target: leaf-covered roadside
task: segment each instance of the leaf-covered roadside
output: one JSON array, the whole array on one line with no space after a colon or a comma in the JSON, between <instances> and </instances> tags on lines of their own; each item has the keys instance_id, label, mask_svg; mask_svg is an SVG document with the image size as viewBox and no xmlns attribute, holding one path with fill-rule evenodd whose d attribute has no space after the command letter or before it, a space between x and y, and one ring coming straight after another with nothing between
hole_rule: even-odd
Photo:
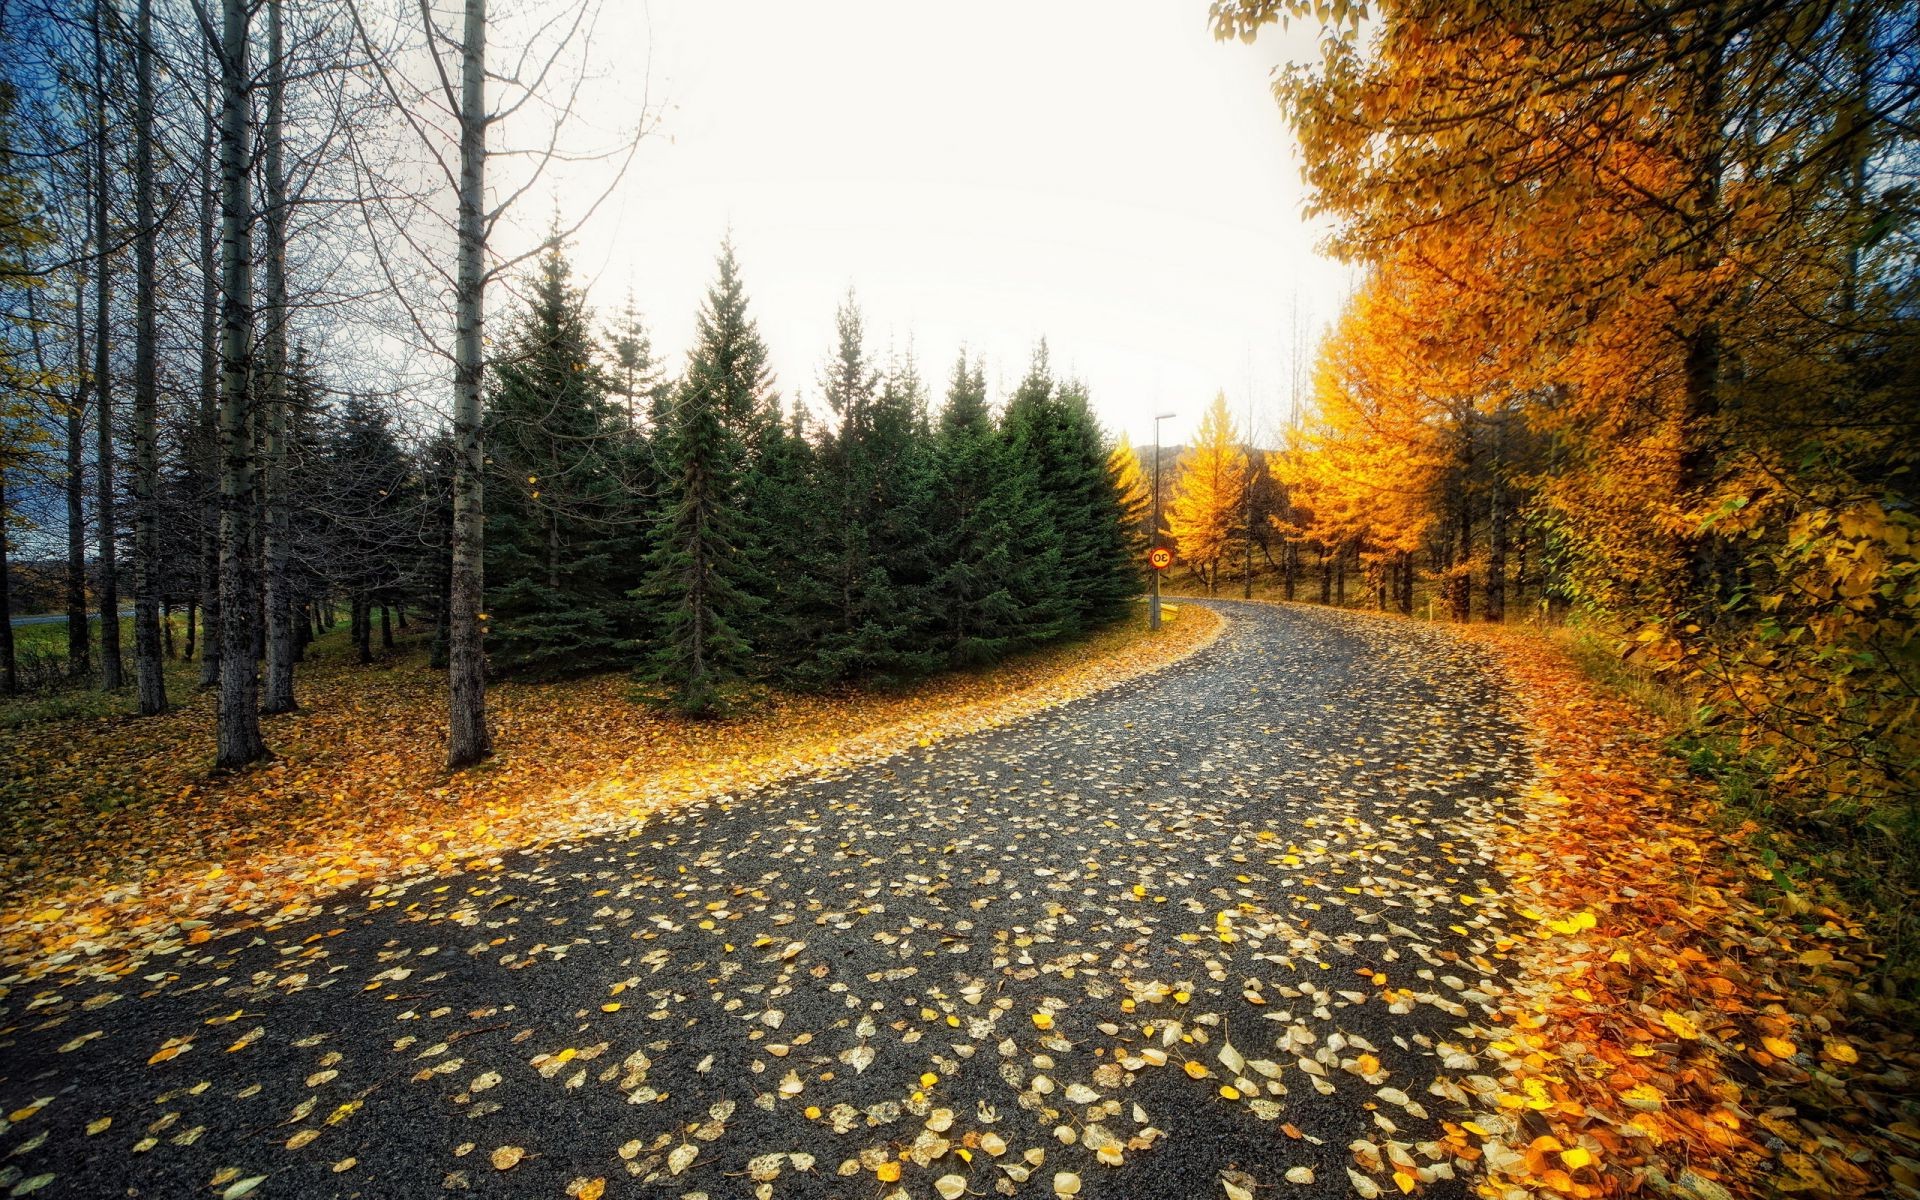
<instances>
[{"instance_id":1,"label":"leaf-covered roadside","mask_svg":"<svg viewBox=\"0 0 1920 1200\"><path fill-rule=\"evenodd\" d=\"M995 725L1114 685L1198 651L1219 634L1220 618L1190 605L1154 639L1132 622L1083 641L1026 655L991 670L938 677L908 691L804 696L781 694L726 723L668 717L632 701L623 675L499 688L495 710L502 753L480 768L450 777L442 768L443 684L411 659L375 673L328 661L311 670L304 713L280 719L278 759L237 776L209 778L204 752L213 718L209 696L160 718L60 721L13 729L0 742L0 881L0 966L30 978L52 972L112 975L221 933L294 919L327 895L369 880L492 863L507 849L611 828L680 802L753 790L800 772L838 769L920 743Z\"/></svg>"},{"instance_id":2,"label":"leaf-covered roadside","mask_svg":"<svg viewBox=\"0 0 1920 1200\"><path fill-rule=\"evenodd\" d=\"M1649 1194L1707 1200L1752 1196L1920 1195L1920 1046L1875 1003L1865 982L1875 953L1854 917L1782 888L1749 839L1752 827L1726 828L1707 794L1665 750L1649 715L1587 682L1563 655L1536 637L1485 628L1472 634L1498 652L1538 737L1539 780L1504 848L1512 898L1532 922L1515 953L1521 971L1505 1005L1511 1030L1491 1047L1502 1056L1504 1076L1479 1090L1486 1116L1448 1130L1455 1144L1484 1158L1484 1194L1497 1196Z\"/></svg>"}]
</instances>

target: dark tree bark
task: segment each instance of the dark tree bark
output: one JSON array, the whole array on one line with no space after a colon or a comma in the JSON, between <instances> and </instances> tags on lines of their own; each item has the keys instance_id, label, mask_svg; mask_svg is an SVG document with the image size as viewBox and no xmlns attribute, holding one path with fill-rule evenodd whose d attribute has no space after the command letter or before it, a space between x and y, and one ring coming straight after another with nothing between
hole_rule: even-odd
<instances>
[{"instance_id":1,"label":"dark tree bark","mask_svg":"<svg viewBox=\"0 0 1920 1200\"><path fill-rule=\"evenodd\" d=\"M251 151L248 0L223 0L220 58L221 98L221 217L220 556L221 651L217 765L230 770L267 756L258 721L254 634L257 580L253 554L254 468L249 420L253 327L250 167Z\"/></svg>"},{"instance_id":2,"label":"dark tree bark","mask_svg":"<svg viewBox=\"0 0 1920 1200\"><path fill-rule=\"evenodd\" d=\"M265 569L265 676L261 707L266 714L295 711L291 581L289 577L290 530L287 470L287 335L288 301L285 266L288 203L282 135L285 85L282 0L267 0L268 37L267 110L263 132L266 191L264 284L267 319L261 414L264 419L265 485L263 557Z\"/></svg>"},{"instance_id":3,"label":"dark tree bark","mask_svg":"<svg viewBox=\"0 0 1920 1200\"><path fill-rule=\"evenodd\" d=\"M154 100L151 0L138 0L135 34L136 76L135 179L136 199L135 446L135 656L138 708L141 715L156 715L167 709L162 645L160 535L158 503L159 473L157 414L156 241L153 162ZM171 625L167 625L167 643L171 645Z\"/></svg>"},{"instance_id":4,"label":"dark tree bark","mask_svg":"<svg viewBox=\"0 0 1920 1200\"><path fill-rule=\"evenodd\" d=\"M84 504L85 478L85 420L92 393L91 374L86 365L87 331L85 312L86 277L83 269L76 273L74 312L74 363L77 382L73 402L65 417L65 487L67 535L66 589L67 609L68 675L76 681L85 680L91 675L90 637L86 579L86 530Z\"/></svg>"},{"instance_id":5,"label":"dark tree bark","mask_svg":"<svg viewBox=\"0 0 1920 1200\"><path fill-rule=\"evenodd\" d=\"M218 90L207 96L207 118L203 132L199 227L200 237L201 303L200 362L196 456L200 488L199 567L200 571L201 657L200 688L215 688L220 681L221 641L219 530L220 521L218 400L221 375L220 348L220 267L216 234L219 224L218 193L215 183L219 175L217 130ZM215 75L203 56L209 78Z\"/></svg>"},{"instance_id":6,"label":"dark tree bark","mask_svg":"<svg viewBox=\"0 0 1920 1200\"><path fill-rule=\"evenodd\" d=\"M1483 591L1483 616L1490 622L1503 622L1506 608L1506 578L1508 546L1508 484L1505 459L1507 414L1504 408L1492 416L1492 441L1489 483L1488 565Z\"/></svg>"},{"instance_id":7,"label":"dark tree bark","mask_svg":"<svg viewBox=\"0 0 1920 1200\"><path fill-rule=\"evenodd\" d=\"M109 17L103 0L94 0L92 19L94 74L95 163L94 194L96 249L94 367L96 401L98 409L95 475L96 485L97 586L96 595L100 617L101 688L115 691L124 686L117 567L117 541L111 340L112 274L107 256L113 241L111 226L111 179L108 156L106 25Z\"/></svg>"},{"instance_id":8,"label":"dark tree bark","mask_svg":"<svg viewBox=\"0 0 1920 1200\"><path fill-rule=\"evenodd\" d=\"M0 471L0 685L6 695L15 695L18 690L18 679L16 649L12 621L8 536L9 518L4 473Z\"/></svg>"}]
</instances>

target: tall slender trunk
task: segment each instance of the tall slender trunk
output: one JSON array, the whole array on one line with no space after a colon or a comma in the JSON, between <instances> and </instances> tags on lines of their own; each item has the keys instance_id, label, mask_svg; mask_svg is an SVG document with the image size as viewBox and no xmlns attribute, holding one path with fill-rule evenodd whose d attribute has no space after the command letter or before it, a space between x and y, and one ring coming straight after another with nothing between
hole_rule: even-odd
<instances>
[{"instance_id":1,"label":"tall slender trunk","mask_svg":"<svg viewBox=\"0 0 1920 1200\"><path fill-rule=\"evenodd\" d=\"M253 323L251 223L248 19L248 0L223 0L221 55L221 371L219 427L221 452L219 549L222 653L220 668L217 766L236 768L267 756L258 721L256 664L253 651L256 575L253 554L254 468L249 420Z\"/></svg>"},{"instance_id":2,"label":"tall slender trunk","mask_svg":"<svg viewBox=\"0 0 1920 1200\"><path fill-rule=\"evenodd\" d=\"M448 766L454 768L470 765L492 752L486 715L485 668L482 622L484 510L482 424L482 346L485 276L485 171L488 116L485 110L486 0L465 0L461 79L460 144L454 405L452 427L455 454L450 593Z\"/></svg>"},{"instance_id":3,"label":"tall slender trunk","mask_svg":"<svg viewBox=\"0 0 1920 1200\"><path fill-rule=\"evenodd\" d=\"M199 686L206 690L219 684L222 643L219 550L219 469L218 398L221 379L220 342L220 266L216 233L218 226L218 90L208 95L207 118L203 132L199 231L200 235L201 311L199 388L195 453L199 509L199 573L201 624L201 668ZM202 60L209 78L215 76L210 63Z\"/></svg>"},{"instance_id":4,"label":"tall slender trunk","mask_svg":"<svg viewBox=\"0 0 1920 1200\"><path fill-rule=\"evenodd\" d=\"M261 708L265 713L283 713L295 710L291 580L289 576L290 530L287 470L287 340L288 300L285 270L288 201L282 139L285 84L282 0L267 0L268 37L267 110L262 137L267 201L264 276L267 320L261 413L264 419L265 479L264 563L265 567L265 674Z\"/></svg>"},{"instance_id":5,"label":"tall slender trunk","mask_svg":"<svg viewBox=\"0 0 1920 1200\"><path fill-rule=\"evenodd\" d=\"M1705 506L1715 471L1719 448L1717 425L1720 409L1719 386L1723 354L1715 291L1705 281L1719 263L1724 240L1721 207L1724 126L1722 112L1725 85L1727 36L1725 6L1710 2L1698 16L1701 28L1692 108L1684 135L1695 166L1691 211L1685 213L1697 249L1694 266L1700 278L1700 294L1693 299L1698 307L1685 349L1684 400L1677 490L1681 503L1698 511ZM1686 596L1678 598L1681 606L1710 610L1715 596L1715 575L1725 539L1707 528L1684 538Z\"/></svg>"},{"instance_id":6,"label":"tall slender trunk","mask_svg":"<svg viewBox=\"0 0 1920 1200\"><path fill-rule=\"evenodd\" d=\"M160 537L158 505L159 470L157 412L156 242L153 163L154 101L151 0L138 0L135 34L136 76L135 180L136 200L136 357L134 377L135 506L135 661L139 713L157 715L167 709L162 643Z\"/></svg>"},{"instance_id":7,"label":"tall slender trunk","mask_svg":"<svg viewBox=\"0 0 1920 1200\"><path fill-rule=\"evenodd\" d=\"M1414 608L1414 560L1412 551L1402 551L1399 556L1400 566L1398 581L1398 606L1401 614L1411 616Z\"/></svg>"},{"instance_id":8,"label":"tall slender trunk","mask_svg":"<svg viewBox=\"0 0 1920 1200\"><path fill-rule=\"evenodd\" d=\"M74 396L65 418L65 488L67 535L66 591L67 610L68 674L71 679L85 681L91 674L90 636L86 581L85 468L85 422L92 391L92 377L86 366L87 330L85 301L87 280L84 265L76 271L74 306L74 376L77 380Z\"/></svg>"},{"instance_id":9,"label":"tall slender trunk","mask_svg":"<svg viewBox=\"0 0 1920 1200\"><path fill-rule=\"evenodd\" d=\"M1316 549L1318 562L1320 601L1321 605L1330 605L1332 601L1332 564L1324 544L1316 542Z\"/></svg>"},{"instance_id":10,"label":"tall slender trunk","mask_svg":"<svg viewBox=\"0 0 1920 1200\"><path fill-rule=\"evenodd\" d=\"M4 688L4 694L11 696L18 692L18 682L15 640L13 632L7 533L9 518L5 488L5 473L0 471L0 688Z\"/></svg>"},{"instance_id":11,"label":"tall slender trunk","mask_svg":"<svg viewBox=\"0 0 1920 1200\"><path fill-rule=\"evenodd\" d=\"M95 157L94 200L96 243L94 370L98 410L96 464L97 599L100 616L101 685L104 690L117 690L124 685L120 630L120 607L117 572L117 531L114 480L115 455L112 400L111 323L112 281L108 258L112 237L110 201L111 187L108 157L106 34L107 14L104 0L94 0L92 19L94 82Z\"/></svg>"},{"instance_id":12,"label":"tall slender trunk","mask_svg":"<svg viewBox=\"0 0 1920 1200\"><path fill-rule=\"evenodd\" d=\"M1504 620L1506 601L1506 577L1508 546L1508 503L1506 470L1504 457L1507 414L1504 409L1493 416L1493 442L1489 476L1489 524L1488 531L1489 555L1483 593L1483 614L1486 620L1497 623Z\"/></svg>"}]
</instances>

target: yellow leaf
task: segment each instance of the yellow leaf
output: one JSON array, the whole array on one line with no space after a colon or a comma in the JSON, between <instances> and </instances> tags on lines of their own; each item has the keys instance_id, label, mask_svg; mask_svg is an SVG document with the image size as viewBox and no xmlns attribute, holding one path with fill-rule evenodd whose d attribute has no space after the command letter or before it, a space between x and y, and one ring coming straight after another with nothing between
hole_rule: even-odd
<instances>
[{"instance_id":1,"label":"yellow leaf","mask_svg":"<svg viewBox=\"0 0 1920 1200\"><path fill-rule=\"evenodd\" d=\"M489 1157L490 1162L497 1170L506 1171L518 1164L525 1157L525 1151L522 1147L508 1145L499 1147L492 1151Z\"/></svg>"},{"instance_id":2,"label":"yellow leaf","mask_svg":"<svg viewBox=\"0 0 1920 1200\"><path fill-rule=\"evenodd\" d=\"M1569 1171L1577 1170L1588 1165L1593 1161L1591 1153L1583 1147L1576 1146L1561 1152L1560 1157Z\"/></svg>"},{"instance_id":3,"label":"yellow leaf","mask_svg":"<svg viewBox=\"0 0 1920 1200\"><path fill-rule=\"evenodd\" d=\"M1039 1029L1043 1031L1053 1029L1053 1018L1051 1014L1043 1011L1032 1014L1032 1023Z\"/></svg>"},{"instance_id":4,"label":"yellow leaf","mask_svg":"<svg viewBox=\"0 0 1920 1200\"><path fill-rule=\"evenodd\" d=\"M1858 1053L1852 1045L1844 1040L1835 1038L1827 1040L1824 1045L1824 1053L1829 1057L1837 1061L1850 1064L1858 1062L1859 1057Z\"/></svg>"},{"instance_id":5,"label":"yellow leaf","mask_svg":"<svg viewBox=\"0 0 1920 1200\"><path fill-rule=\"evenodd\" d=\"M1688 1040L1696 1040L1701 1036L1700 1031L1692 1019L1678 1012L1667 1011L1662 1014L1662 1021L1676 1036Z\"/></svg>"},{"instance_id":6,"label":"yellow leaf","mask_svg":"<svg viewBox=\"0 0 1920 1200\"><path fill-rule=\"evenodd\" d=\"M1209 1069L1203 1064L1195 1060L1189 1059L1183 1063L1183 1069L1190 1077L1196 1080L1207 1078L1210 1074Z\"/></svg>"},{"instance_id":7,"label":"yellow leaf","mask_svg":"<svg viewBox=\"0 0 1920 1200\"><path fill-rule=\"evenodd\" d=\"M888 1183L897 1182L901 1177L902 1171L900 1163L894 1160L890 1160L879 1165L876 1169L876 1178L881 1182Z\"/></svg>"},{"instance_id":8,"label":"yellow leaf","mask_svg":"<svg viewBox=\"0 0 1920 1200\"><path fill-rule=\"evenodd\" d=\"M1766 1037L1761 1040L1767 1051L1777 1057L1785 1059L1796 1055L1798 1047L1792 1042L1778 1037Z\"/></svg>"}]
</instances>

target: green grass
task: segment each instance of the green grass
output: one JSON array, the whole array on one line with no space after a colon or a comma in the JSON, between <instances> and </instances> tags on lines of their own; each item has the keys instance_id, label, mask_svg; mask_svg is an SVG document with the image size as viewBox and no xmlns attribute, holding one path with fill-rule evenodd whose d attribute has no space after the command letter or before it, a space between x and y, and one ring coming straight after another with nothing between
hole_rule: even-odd
<instances>
[{"instance_id":1,"label":"green grass","mask_svg":"<svg viewBox=\"0 0 1920 1200\"><path fill-rule=\"evenodd\" d=\"M110 693L99 688L100 644L98 621L89 623L92 674L85 680L62 679L54 685L34 688L16 697L0 698L0 730L43 721L76 718L106 718L137 715L137 701L132 687L134 635L131 616L121 619L121 645L123 668L128 686ZM62 620L14 628L16 653L23 675L31 675L29 663L47 663L47 671L63 674L67 655L67 623ZM198 646L194 660L163 659L165 682L170 704L177 706L198 693L201 667ZM309 656L338 648L336 642L344 644L344 623L309 646ZM185 650L185 613L172 616L176 653Z\"/></svg>"}]
</instances>

